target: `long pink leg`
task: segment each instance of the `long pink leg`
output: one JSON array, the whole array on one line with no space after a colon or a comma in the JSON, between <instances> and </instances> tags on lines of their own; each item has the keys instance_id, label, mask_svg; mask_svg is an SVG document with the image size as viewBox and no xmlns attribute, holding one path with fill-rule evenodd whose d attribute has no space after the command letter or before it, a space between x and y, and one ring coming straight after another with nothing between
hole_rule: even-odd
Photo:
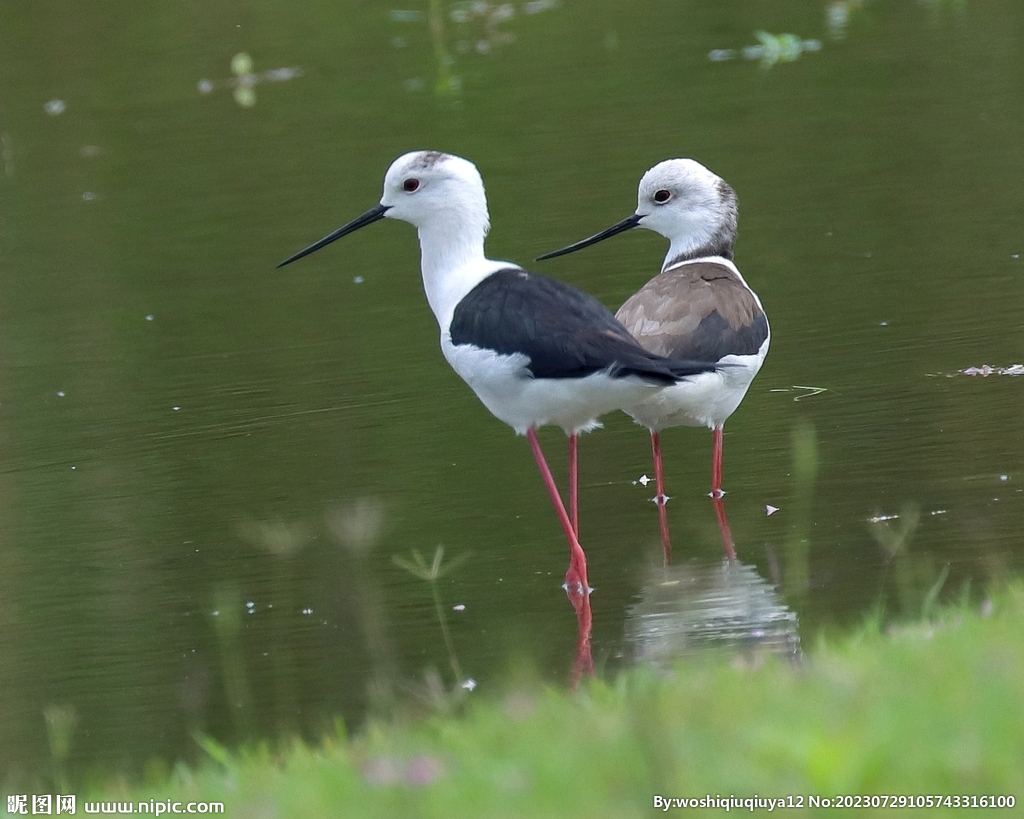
<instances>
[{"instance_id":1,"label":"long pink leg","mask_svg":"<svg viewBox=\"0 0 1024 819\"><path fill-rule=\"evenodd\" d=\"M727 519L723 497L719 496L712 498L714 508L723 543L723 549L728 560L733 562L736 558L736 554L730 528Z\"/></svg>"},{"instance_id":2,"label":"long pink leg","mask_svg":"<svg viewBox=\"0 0 1024 819\"><path fill-rule=\"evenodd\" d=\"M651 439L656 488L655 502L658 508L660 535L663 548L664 564L668 566L671 562L672 552L669 534L667 515L667 505L668 497L665 493L662 457L660 443L660 433L651 430Z\"/></svg>"},{"instance_id":3,"label":"long pink leg","mask_svg":"<svg viewBox=\"0 0 1024 819\"><path fill-rule=\"evenodd\" d=\"M577 455L578 443L578 434L569 435L569 453L568 457L569 465L569 512L572 528L578 539L579 534L578 509L578 459Z\"/></svg>"},{"instance_id":4,"label":"long pink leg","mask_svg":"<svg viewBox=\"0 0 1024 819\"><path fill-rule=\"evenodd\" d=\"M568 542L570 553L570 565L565 577L567 594L578 612L581 600L586 598L590 590L587 577L586 556L578 540L536 436L535 429L529 427L527 434L535 459Z\"/></svg>"},{"instance_id":5,"label":"long pink leg","mask_svg":"<svg viewBox=\"0 0 1024 819\"><path fill-rule=\"evenodd\" d=\"M724 497L725 493L722 489L723 433L723 427L717 426L713 431L712 482L711 496L726 556L731 561L736 558L734 545L724 506Z\"/></svg>"},{"instance_id":6,"label":"long pink leg","mask_svg":"<svg viewBox=\"0 0 1024 819\"><path fill-rule=\"evenodd\" d=\"M712 457L711 498L721 498L725 494L722 488L723 437L723 426L716 426L713 431L713 452Z\"/></svg>"}]
</instances>

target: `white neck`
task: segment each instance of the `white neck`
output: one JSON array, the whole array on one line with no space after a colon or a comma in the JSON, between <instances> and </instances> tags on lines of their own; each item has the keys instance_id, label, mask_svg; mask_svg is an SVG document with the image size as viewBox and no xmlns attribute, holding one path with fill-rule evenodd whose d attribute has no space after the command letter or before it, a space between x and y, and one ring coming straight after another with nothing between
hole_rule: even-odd
<instances>
[{"instance_id":1,"label":"white neck","mask_svg":"<svg viewBox=\"0 0 1024 819\"><path fill-rule=\"evenodd\" d=\"M456 306L477 284L501 266L486 259L484 253L484 240L486 226L458 220L446 220L419 226L418 230L421 252L421 271L426 297L443 333L447 330Z\"/></svg>"},{"instance_id":2,"label":"white neck","mask_svg":"<svg viewBox=\"0 0 1024 819\"><path fill-rule=\"evenodd\" d=\"M712 255L714 251L711 246L715 237L714 231L706 227L700 227L694 226L695 230L689 230L677 235L670 240L670 246L663 264L663 270L676 261L695 258L702 256Z\"/></svg>"}]
</instances>

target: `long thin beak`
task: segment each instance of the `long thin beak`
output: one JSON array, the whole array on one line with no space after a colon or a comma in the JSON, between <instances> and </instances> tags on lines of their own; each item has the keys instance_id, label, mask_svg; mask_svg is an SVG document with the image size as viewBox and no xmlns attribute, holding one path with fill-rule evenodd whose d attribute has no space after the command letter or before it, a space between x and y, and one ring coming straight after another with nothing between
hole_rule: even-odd
<instances>
[{"instance_id":1,"label":"long thin beak","mask_svg":"<svg viewBox=\"0 0 1024 819\"><path fill-rule=\"evenodd\" d=\"M597 243L617 234L635 227L640 223L641 215L635 214L590 237L560 249L541 255L534 260L540 261L568 254Z\"/></svg>"},{"instance_id":2,"label":"long thin beak","mask_svg":"<svg viewBox=\"0 0 1024 819\"><path fill-rule=\"evenodd\" d=\"M279 264L276 268L280 268L316 251L342 237L383 218L391 206L379 204L345 225L329 234L306 248L296 253Z\"/></svg>"}]
</instances>

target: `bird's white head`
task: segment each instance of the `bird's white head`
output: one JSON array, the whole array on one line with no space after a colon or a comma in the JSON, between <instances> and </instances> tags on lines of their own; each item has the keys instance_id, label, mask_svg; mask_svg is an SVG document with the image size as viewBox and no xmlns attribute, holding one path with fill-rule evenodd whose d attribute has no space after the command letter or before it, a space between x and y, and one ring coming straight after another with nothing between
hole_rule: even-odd
<instances>
[{"instance_id":1,"label":"bird's white head","mask_svg":"<svg viewBox=\"0 0 1024 819\"><path fill-rule=\"evenodd\" d=\"M485 192L481 176L474 164L463 158L435 151L416 151L405 154L394 161L385 175L383 195L379 206L384 216L409 222L417 228L421 252L421 269L426 297L442 328L446 328L456 305L477 283L493 271L484 254L484 240L490 226Z\"/></svg>"},{"instance_id":2,"label":"bird's white head","mask_svg":"<svg viewBox=\"0 0 1024 819\"><path fill-rule=\"evenodd\" d=\"M383 195L379 204L387 209L385 217L403 220L421 229L437 228L443 230L447 227L478 233L482 240L489 228L489 218L483 181L475 165L461 157L434 151L416 151L402 155L392 163L385 176Z\"/></svg>"},{"instance_id":3,"label":"bird's white head","mask_svg":"<svg viewBox=\"0 0 1024 819\"><path fill-rule=\"evenodd\" d=\"M667 237L671 242L662 270L680 261L715 256L732 259L737 227L737 203L734 191L726 182L693 159L669 159L658 164L646 172L640 181L637 210L634 214L588 238L538 257L538 261L574 252L636 227L644 227Z\"/></svg>"},{"instance_id":4,"label":"bird's white head","mask_svg":"<svg viewBox=\"0 0 1024 819\"><path fill-rule=\"evenodd\" d=\"M665 265L679 259L709 256L723 256L731 259L736 236L738 212L735 192L724 180L693 159L667 159L648 170L641 179L638 192L637 225L654 231L669 239L672 244Z\"/></svg>"},{"instance_id":5,"label":"bird's white head","mask_svg":"<svg viewBox=\"0 0 1024 819\"><path fill-rule=\"evenodd\" d=\"M435 151L417 151L405 154L394 161L386 173L383 195L378 205L282 262L279 267L289 264L333 242L383 218L401 219L417 227L420 239L423 271L429 299L434 289L432 280L449 277L460 268L474 262L482 263L484 259L483 244L490 225L482 177L472 163L459 157Z\"/></svg>"}]
</instances>

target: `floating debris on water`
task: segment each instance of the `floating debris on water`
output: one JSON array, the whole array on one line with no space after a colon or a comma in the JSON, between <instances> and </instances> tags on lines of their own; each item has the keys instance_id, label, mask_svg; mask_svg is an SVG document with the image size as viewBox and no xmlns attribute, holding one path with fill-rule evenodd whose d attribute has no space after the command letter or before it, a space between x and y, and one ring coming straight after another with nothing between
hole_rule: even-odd
<instances>
[{"instance_id":1,"label":"floating debris on water","mask_svg":"<svg viewBox=\"0 0 1024 819\"><path fill-rule=\"evenodd\" d=\"M981 376L998 375L1004 375L1017 376L1024 375L1024 364L1016 364L1005 367L995 367L988 365L983 365L979 367L970 367L960 370L953 375Z\"/></svg>"},{"instance_id":2,"label":"floating debris on water","mask_svg":"<svg viewBox=\"0 0 1024 819\"><path fill-rule=\"evenodd\" d=\"M44 112L51 116L57 116L61 114L65 111L67 106L65 100L53 99L44 104Z\"/></svg>"},{"instance_id":3,"label":"floating debris on water","mask_svg":"<svg viewBox=\"0 0 1024 819\"><path fill-rule=\"evenodd\" d=\"M260 77L264 81L276 82L285 81L301 76L302 72L300 68L296 67L281 67L274 69L270 69L264 72Z\"/></svg>"},{"instance_id":4,"label":"floating debris on water","mask_svg":"<svg viewBox=\"0 0 1024 819\"><path fill-rule=\"evenodd\" d=\"M766 510L766 516L770 516L779 511L779 508L769 504L766 504L765 508Z\"/></svg>"},{"instance_id":5,"label":"floating debris on water","mask_svg":"<svg viewBox=\"0 0 1024 819\"><path fill-rule=\"evenodd\" d=\"M900 519L901 515L897 514L885 515L879 514L867 519L866 522L873 524L883 523L892 520ZM940 508L927 512L931 516L938 516L948 514L948 510Z\"/></svg>"},{"instance_id":6,"label":"floating debris on water","mask_svg":"<svg viewBox=\"0 0 1024 819\"><path fill-rule=\"evenodd\" d=\"M811 386L792 385L794 386L787 388L775 388L768 390L771 392L790 392L796 390L806 391L794 397L793 400L798 401L810 397L818 395L829 390L828 388Z\"/></svg>"},{"instance_id":7,"label":"floating debris on water","mask_svg":"<svg viewBox=\"0 0 1024 819\"><path fill-rule=\"evenodd\" d=\"M739 50L733 49L715 49L708 53L708 59L713 62L722 62L732 60L739 56L749 61L758 60L764 68L768 68L780 62L790 62L799 58L802 53L820 51L822 47L821 41L814 39L805 40L797 35L789 33L775 35L765 31L756 31L757 44L746 46Z\"/></svg>"},{"instance_id":8,"label":"floating debris on water","mask_svg":"<svg viewBox=\"0 0 1024 819\"><path fill-rule=\"evenodd\" d=\"M231 88L237 104L243 107L253 107L256 102L255 85L265 82L280 82L302 76L302 69L298 67L282 67L268 70L261 73L253 73L254 64L251 56L244 52L240 52L231 59L231 70L235 77L221 81L202 79L196 84L200 94L208 94L219 88Z\"/></svg>"}]
</instances>

